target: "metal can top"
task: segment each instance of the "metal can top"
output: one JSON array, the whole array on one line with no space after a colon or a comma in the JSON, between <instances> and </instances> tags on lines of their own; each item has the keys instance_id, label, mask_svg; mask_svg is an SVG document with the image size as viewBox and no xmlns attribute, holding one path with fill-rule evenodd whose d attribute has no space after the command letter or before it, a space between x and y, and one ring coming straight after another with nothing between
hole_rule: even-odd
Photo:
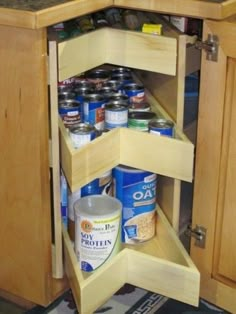
<instances>
[{"instance_id":1,"label":"metal can top","mask_svg":"<svg viewBox=\"0 0 236 314\"><path fill-rule=\"evenodd\" d=\"M172 121L162 118L158 118L154 119L151 119L149 122L149 127L158 128L160 129L173 128L174 124Z\"/></svg>"},{"instance_id":2,"label":"metal can top","mask_svg":"<svg viewBox=\"0 0 236 314\"><path fill-rule=\"evenodd\" d=\"M105 99L104 95L103 95L96 93L91 93L93 94L89 94L85 95L84 100L89 102L89 101L93 102L94 101L105 101Z\"/></svg>"},{"instance_id":3,"label":"metal can top","mask_svg":"<svg viewBox=\"0 0 236 314\"><path fill-rule=\"evenodd\" d=\"M74 134L78 134L82 135L84 134L88 134L92 132L96 132L96 128L90 124L86 123L79 123L69 128L70 132Z\"/></svg>"},{"instance_id":4,"label":"metal can top","mask_svg":"<svg viewBox=\"0 0 236 314\"><path fill-rule=\"evenodd\" d=\"M134 112L130 112L128 116L130 118L128 119L143 120L150 120L156 117L156 114L153 112L149 111L145 112L138 111Z\"/></svg>"},{"instance_id":5,"label":"metal can top","mask_svg":"<svg viewBox=\"0 0 236 314\"><path fill-rule=\"evenodd\" d=\"M86 76L89 79L108 79L110 76L110 71L103 69L95 69L97 70L92 70L87 73Z\"/></svg>"},{"instance_id":6,"label":"metal can top","mask_svg":"<svg viewBox=\"0 0 236 314\"><path fill-rule=\"evenodd\" d=\"M143 90L144 88L144 86L140 84L133 82L131 83L129 83L125 84L123 88L128 91L131 90Z\"/></svg>"},{"instance_id":7,"label":"metal can top","mask_svg":"<svg viewBox=\"0 0 236 314\"><path fill-rule=\"evenodd\" d=\"M129 98L127 95L119 93L115 93L113 94L109 97L110 102L111 101L119 100L126 101L128 104Z\"/></svg>"},{"instance_id":8,"label":"metal can top","mask_svg":"<svg viewBox=\"0 0 236 314\"><path fill-rule=\"evenodd\" d=\"M64 100L74 99L76 96L74 92L70 91L62 91L64 92L59 92L58 97L59 101Z\"/></svg>"},{"instance_id":9,"label":"metal can top","mask_svg":"<svg viewBox=\"0 0 236 314\"><path fill-rule=\"evenodd\" d=\"M79 106L80 106L80 102L74 99L67 99L59 101L59 108L75 108Z\"/></svg>"},{"instance_id":10,"label":"metal can top","mask_svg":"<svg viewBox=\"0 0 236 314\"><path fill-rule=\"evenodd\" d=\"M128 104L126 102L120 101L112 101L114 102L110 102L105 105L105 110L117 111L121 111L128 110Z\"/></svg>"}]
</instances>

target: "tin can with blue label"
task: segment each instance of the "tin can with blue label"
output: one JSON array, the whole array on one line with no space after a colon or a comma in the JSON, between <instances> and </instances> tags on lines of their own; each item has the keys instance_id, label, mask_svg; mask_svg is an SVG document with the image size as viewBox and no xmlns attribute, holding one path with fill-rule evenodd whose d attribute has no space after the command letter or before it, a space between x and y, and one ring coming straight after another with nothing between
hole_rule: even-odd
<instances>
[{"instance_id":1,"label":"tin can with blue label","mask_svg":"<svg viewBox=\"0 0 236 314\"><path fill-rule=\"evenodd\" d=\"M160 119L154 119L150 120L148 124L149 132L157 135L162 135L170 137L173 137L174 131L174 124L172 121L162 118L158 118Z\"/></svg>"},{"instance_id":2,"label":"tin can with blue label","mask_svg":"<svg viewBox=\"0 0 236 314\"><path fill-rule=\"evenodd\" d=\"M144 102L145 100L145 93L144 86L140 84L133 82L134 83L129 83L124 85L123 89L125 94L129 97L129 102L132 103L137 103Z\"/></svg>"},{"instance_id":3,"label":"tin can with blue label","mask_svg":"<svg viewBox=\"0 0 236 314\"><path fill-rule=\"evenodd\" d=\"M108 102L105 106L105 128L110 130L111 129L119 127L127 127L128 125L128 105L126 102L118 101L110 101L112 102Z\"/></svg>"},{"instance_id":4,"label":"tin can with blue label","mask_svg":"<svg viewBox=\"0 0 236 314\"><path fill-rule=\"evenodd\" d=\"M64 124L66 128L69 128L81 122L81 105L79 101L72 99L69 99L65 100L59 101L59 106L58 110Z\"/></svg>"},{"instance_id":5,"label":"tin can with blue label","mask_svg":"<svg viewBox=\"0 0 236 314\"><path fill-rule=\"evenodd\" d=\"M69 131L71 139L73 143L74 148L76 149L80 148L96 138L96 136L97 132L95 127L89 124L84 123L80 123L75 126L70 128Z\"/></svg>"},{"instance_id":6,"label":"tin can with blue label","mask_svg":"<svg viewBox=\"0 0 236 314\"><path fill-rule=\"evenodd\" d=\"M104 107L106 102L106 98L102 95L95 93L97 94L92 94L86 95L84 98L82 114L84 123L88 123L94 126L99 130L103 130L104 128Z\"/></svg>"},{"instance_id":7,"label":"tin can with blue label","mask_svg":"<svg viewBox=\"0 0 236 314\"><path fill-rule=\"evenodd\" d=\"M123 206L122 211L122 226L121 237L123 243L134 244L140 243L149 240L155 235L156 229L156 197L157 175L150 172L120 165L113 169L113 196L120 200Z\"/></svg>"}]
</instances>

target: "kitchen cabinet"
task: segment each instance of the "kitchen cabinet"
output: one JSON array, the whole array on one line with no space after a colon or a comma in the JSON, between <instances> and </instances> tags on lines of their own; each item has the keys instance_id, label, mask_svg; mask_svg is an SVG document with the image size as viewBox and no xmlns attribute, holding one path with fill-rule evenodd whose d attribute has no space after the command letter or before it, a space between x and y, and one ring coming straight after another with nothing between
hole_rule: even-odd
<instances>
[{"instance_id":1,"label":"kitchen cabinet","mask_svg":"<svg viewBox=\"0 0 236 314\"><path fill-rule=\"evenodd\" d=\"M58 77L56 60L57 56L56 44L51 43L49 49L52 53L48 55L47 26L113 5L132 8L134 2L127 0L125 4L117 1L99 0L75 1L61 1L58 5L44 4L44 8L30 9L21 8L18 2L14 8L10 8L9 4L1 5L0 14L0 32L2 40L0 44L0 68L3 75L0 80L2 104L0 108L1 152L1 161L2 165L0 178L2 203L0 215L2 223L1 234L3 241L0 257L0 270L1 295L17 301L24 300L43 305L49 304L69 286L66 278L70 280L78 305L83 307L84 313L91 311L88 305L88 296L94 292L94 286L99 284L102 277L107 283L107 289L99 295L96 306L110 296L123 283L127 281L167 295L191 303L196 303L199 275L197 270L180 244L177 236L166 219L172 223L177 221L177 215L173 218L171 213L159 211L160 218L157 227L160 236L139 252L125 248L117 258L102 269L100 273L85 278L78 268L66 232L64 234L67 277L62 264L62 233L58 208L59 202L58 192L59 131L57 127L56 108L57 100L56 85ZM145 3L145 10L183 15L182 9L189 10L186 14L200 18L222 19L233 14L236 10L234 1L225 1L221 3L214 3L206 1L179 1L177 7L173 1L153 3ZM151 281L140 276L140 269L145 267L166 278L169 286L161 286L164 280L160 280L161 285L155 281L155 288ZM183 134L183 139L173 139L160 144L171 148L172 144L189 149L192 145ZM179 296L178 291L182 283L195 282L195 288L191 288L192 296L186 291ZM120 131L112 133L119 139L116 143L117 152L121 152L128 148L119 142L122 135ZM197 166L195 174L196 182L201 182L206 179L202 174L202 169ZM120 275L113 283L109 283L109 273L120 269ZM173 118L181 130L181 113ZM175 181L185 179L181 170L181 176L171 173ZM163 74L173 77L180 75L180 68L177 72ZM132 261L139 256L140 262L134 269ZM136 132L129 132L128 136L137 141ZM172 286L169 284L173 274L177 274ZM144 5L143 1L137 1L139 10ZM157 99L159 92L150 86ZM141 79L148 83L148 77L144 78L141 72ZM136 163L144 165L143 157ZM185 67L183 67L181 75L185 75ZM111 142L111 136L107 134L107 140ZM200 184L196 183L196 189L200 189ZM163 139L153 139L157 143ZM176 43L176 56L179 56ZM98 139L106 145L107 141ZM136 36L127 32L127 36ZM223 114L220 110L214 114ZM225 67L225 62L218 66ZM152 74L158 79L159 74ZM88 172L87 180L92 174ZM90 155L90 148L86 154ZM132 160L125 160L131 164ZM76 69L76 74L81 70ZM202 150L202 155L207 152ZM48 99L51 99L50 107ZM53 215L52 209L56 209ZM193 251L194 260L196 255Z\"/></svg>"},{"instance_id":2,"label":"kitchen cabinet","mask_svg":"<svg viewBox=\"0 0 236 314\"><path fill-rule=\"evenodd\" d=\"M228 310L232 313L236 313L235 267L236 261L234 241L235 237L235 193L234 189L235 175L235 89L236 25L236 19L233 17L221 22L206 21L204 25L204 39L210 34L217 36L219 45L217 62L208 61L204 52L202 57L200 103L198 125L194 198L193 209L193 226L198 225L206 228L206 242L204 250L196 246L193 241L191 249L191 255L201 273L201 296L213 303Z\"/></svg>"}]
</instances>

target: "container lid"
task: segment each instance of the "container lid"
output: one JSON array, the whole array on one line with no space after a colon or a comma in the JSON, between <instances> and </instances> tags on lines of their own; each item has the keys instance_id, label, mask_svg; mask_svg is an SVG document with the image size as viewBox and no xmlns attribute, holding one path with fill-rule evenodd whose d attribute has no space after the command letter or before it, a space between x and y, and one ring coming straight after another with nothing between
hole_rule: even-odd
<instances>
[{"instance_id":1,"label":"container lid","mask_svg":"<svg viewBox=\"0 0 236 314\"><path fill-rule=\"evenodd\" d=\"M106 195L89 195L91 196L86 196L79 199L74 203L75 216L85 215L85 216L93 218L97 217L100 218L104 218L111 217L117 214L117 215L121 214L122 207L122 203L117 199L113 197Z\"/></svg>"}]
</instances>

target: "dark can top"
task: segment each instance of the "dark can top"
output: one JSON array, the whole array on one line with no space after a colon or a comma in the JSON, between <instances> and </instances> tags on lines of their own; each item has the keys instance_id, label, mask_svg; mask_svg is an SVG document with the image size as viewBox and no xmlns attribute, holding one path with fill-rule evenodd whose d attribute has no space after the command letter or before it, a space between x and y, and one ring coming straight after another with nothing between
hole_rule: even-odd
<instances>
[{"instance_id":1,"label":"dark can top","mask_svg":"<svg viewBox=\"0 0 236 314\"><path fill-rule=\"evenodd\" d=\"M135 112L130 112L128 116L128 128L130 128L142 131L148 131L148 122L156 117L156 114L155 113L150 111L144 112L137 111Z\"/></svg>"},{"instance_id":2,"label":"dark can top","mask_svg":"<svg viewBox=\"0 0 236 314\"><path fill-rule=\"evenodd\" d=\"M151 133L159 135L163 135L171 137L173 137L173 134L174 124L172 121L162 118L157 118L159 119L154 119L150 120L148 126L150 134Z\"/></svg>"}]
</instances>

